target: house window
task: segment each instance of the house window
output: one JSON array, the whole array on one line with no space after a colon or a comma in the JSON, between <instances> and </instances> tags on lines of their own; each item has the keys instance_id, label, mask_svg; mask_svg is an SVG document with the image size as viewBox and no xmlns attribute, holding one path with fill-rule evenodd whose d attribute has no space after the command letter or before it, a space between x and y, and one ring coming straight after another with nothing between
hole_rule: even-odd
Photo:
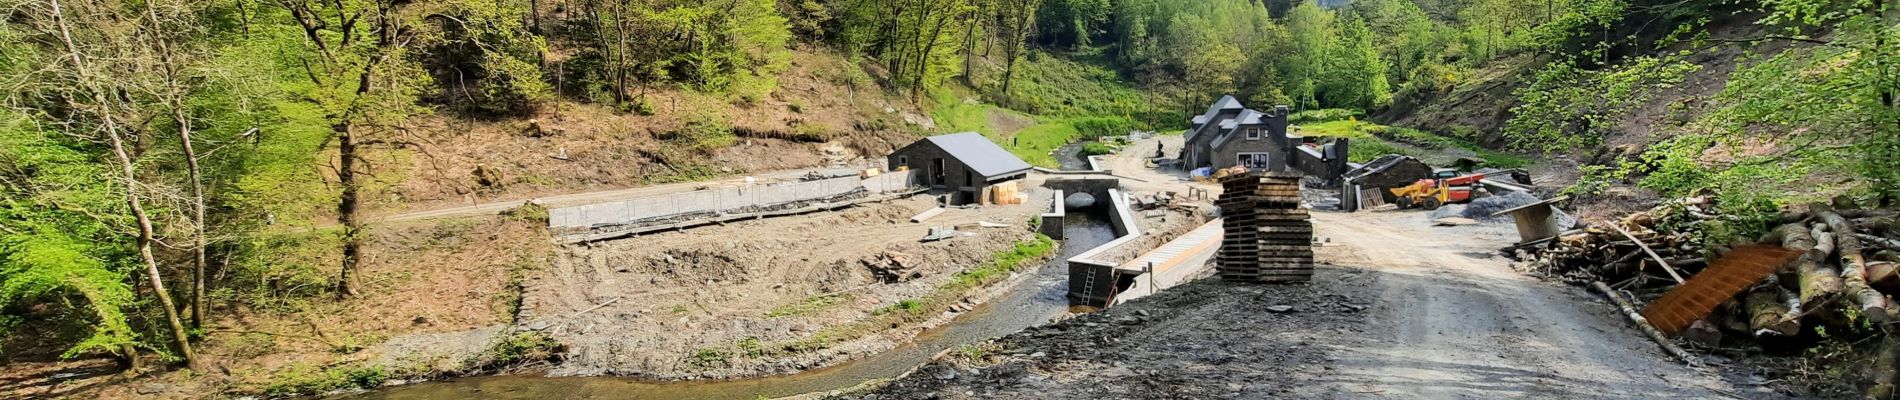
<instances>
[{"instance_id":1,"label":"house window","mask_svg":"<svg viewBox=\"0 0 1900 400\"><path fill-rule=\"evenodd\" d=\"M1245 167L1249 169L1265 169L1269 168L1270 157L1269 153L1237 153L1237 165Z\"/></svg>"},{"instance_id":2,"label":"house window","mask_svg":"<svg viewBox=\"0 0 1900 400\"><path fill-rule=\"evenodd\" d=\"M907 156L899 156L898 159L898 164L899 166L908 167L909 165L908 161Z\"/></svg>"},{"instance_id":3,"label":"house window","mask_svg":"<svg viewBox=\"0 0 1900 400\"><path fill-rule=\"evenodd\" d=\"M1247 131L1247 140L1256 140L1260 138L1260 128L1249 128Z\"/></svg>"}]
</instances>

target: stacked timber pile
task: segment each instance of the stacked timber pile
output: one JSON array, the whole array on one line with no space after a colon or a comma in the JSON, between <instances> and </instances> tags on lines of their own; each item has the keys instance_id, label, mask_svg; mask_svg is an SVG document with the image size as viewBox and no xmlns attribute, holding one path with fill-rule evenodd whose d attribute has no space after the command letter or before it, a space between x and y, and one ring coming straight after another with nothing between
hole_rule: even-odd
<instances>
[{"instance_id":1,"label":"stacked timber pile","mask_svg":"<svg viewBox=\"0 0 1900 400\"><path fill-rule=\"evenodd\" d=\"M1253 282L1309 282L1313 273L1312 227L1307 210L1301 207L1300 178L1295 175L1249 173L1231 176L1221 182L1225 191L1216 202L1222 212L1224 235L1217 261L1217 271L1223 280Z\"/></svg>"},{"instance_id":2,"label":"stacked timber pile","mask_svg":"<svg viewBox=\"0 0 1900 400\"><path fill-rule=\"evenodd\" d=\"M1617 292L1634 294L1639 305L1645 305L1637 324L1652 327L1662 336L1676 336L1711 345L1814 346L1816 337L1862 348L1856 353L1872 360L1868 392L1887 399L1900 375L1900 335L1886 334L1900 319L1893 297L1900 294L1900 227L1894 210L1863 210L1846 198L1800 206L1767 220L1768 233L1751 237L1737 235L1744 220L1718 214L1711 198L1699 197L1673 201L1616 221L1565 233L1551 240L1505 249L1516 256L1518 270L1576 284L1594 286L1616 298Z\"/></svg>"},{"instance_id":3,"label":"stacked timber pile","mask_svg":"<svg viewBox=\"0 0 1900 400\"><path fill-rule=\"evenodd\" d=\"M1646 211L1632 214L1613 224L1587 227L1563 233L1551 240L1526 244L1505 249L1517 258L1519 271L1542 275L1569 283L1582 285L1595 281L1613 282L1616 289L1658 287L1675 284L1706 266L1703 238L1716 225L1725 224L1709 211L1713 206L1707 196L1669 202Z\"/></svg>"}]
</instances>

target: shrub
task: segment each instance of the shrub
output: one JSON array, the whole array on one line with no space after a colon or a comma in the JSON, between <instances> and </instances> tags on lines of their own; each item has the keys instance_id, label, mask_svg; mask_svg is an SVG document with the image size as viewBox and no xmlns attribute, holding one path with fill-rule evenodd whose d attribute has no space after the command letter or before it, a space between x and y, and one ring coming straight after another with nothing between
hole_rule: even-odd
<instances>
[{"instance_id":1,"label":"shrub","mask_svg":"<svg viewBox=\"0 0 1900 400\"><path fill-rule=\"evenodd\" d=\"M729 146L735 141L736 137L726 112L727 106L710 99L699 98L689 100L687 106L683 108L681 117L684 123L681 128L659 135L661 139L678 146L701 150L711 150Z\"/></svg>"},{"instance_id":2,"label":"shrub","mask_svg":"<svg viewBox=\"0 0 1900 400\"><path fill-rule=\"evenodd\" d=\"M339 390L354 388L369 389L379 387L389 379L389 373L381 367L353 367L323 368L306 365L295 365L285 370L276 372L274 381L266 383L262 391L266 395L272 397L286 397L304 395L314 395Z\"/></svg>"},{"instance_id":3,"label":"shrub","mask_svg":"<svg viewBox=\"0 0 1900 400\"><path fill-rule=\"evenodd\" d=\"M1113 146L1107 144L1096 142L1088 142L1083 144L1079 155L1086 157L1093 156L1106 155L1115 153L1118 150Z\"/></svg>"},{"instance_id":4,"label":"shrub","mask_svg":"<svg viewBox=\"0 0 1900 400\"><path fill-rule=\"evenodd\" d=\"M1070 123L1080 135L1079 139L1090 140L1106 136L1125 135L1136 129L1136 123L1125 118L1115 117L1085 117L1071 120Z\"/></svg>"},{"instance_id":5,"label":"shrub","mask_svg":"<svg viewBox=\"0 0 1900 400\"><path fill-rule=\"evenodd\" d=\"M1308 123L1325 122L1352 119L1363 119L1363 112L1358 110L1333 108L1334 109L1326 109L1308 110L1296 112L1289 116L1289 123Z\"/></svg>"}]
</instances>

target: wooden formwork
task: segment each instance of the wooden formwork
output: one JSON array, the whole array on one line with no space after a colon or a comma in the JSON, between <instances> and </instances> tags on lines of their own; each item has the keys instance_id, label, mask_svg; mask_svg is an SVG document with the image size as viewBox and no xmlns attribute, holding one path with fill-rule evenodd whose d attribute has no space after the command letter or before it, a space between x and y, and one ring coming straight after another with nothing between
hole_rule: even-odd
<instances>
[{"instance_id":1,"label":"wooden formwork","mask_svg":"<svg viewBox=\"0 0 1900 400\"><path fill-rule=\"evenodd\" d=\"M1224 280L1254 282L1309 282L1313 273L1312 227L1307 209L1302 208L1298 175L1259 174L1254 173L1232 176L1222 181L1224 192L1216 202L1222 212L1224 235L1217 261L1217 272Z\"/></svg>"}]
</instances>

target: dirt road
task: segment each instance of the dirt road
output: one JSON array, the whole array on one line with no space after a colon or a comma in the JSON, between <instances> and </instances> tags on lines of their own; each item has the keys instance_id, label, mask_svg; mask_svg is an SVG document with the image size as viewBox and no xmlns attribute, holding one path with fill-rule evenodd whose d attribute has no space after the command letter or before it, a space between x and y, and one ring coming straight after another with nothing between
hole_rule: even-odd
<instances>
[{"instance_id":1,"label":"dirt road","mask_svg":"<svg viewBox=\"0 0 1900 400\"><path fill-rule=\"evenodd\" d=\"M1366 322L1368 341L1336 355L1337 382L1342 389L1406 398L1484 398L1517 397L1602 398L1716 397L1732 389L1711 375L1686 368L1666 358L1591 293L1537 281L1514 272L1491 250L1515 239L1515 232L1506 223L1466 227L1430 227L1419 213L1376 212L1352 214L1316 213L1316 226L1337 245L1321 251L1323 262L1378 271L1370 289L1378 300Z\"/></svg>"},{"instance_id":2,"label":"dirt road","mask_svg":"<svg viewBox=\"0 0 1900 400\"><path fill-rule=\"evenodd\" d=\"M1424 399L1554 398L1762 398L1776 395L1754 387L1738 388L1709 371L1689 368L1668 359L1601 301L1584 291L1521 277L1491 250L1515 238L1508 223L1452 228L1430 226L1419 212L1325 213L1314 213L1319 236L1331 241L1316 251L1324 266L1310 285L1239 285L1206 279L1106 311L1000 339L985 355L950 357L880 390L856 396L867 398L1391 398ZM1272 306L1291 306L1277 313Z\"/></svg>"}]
</instances>

